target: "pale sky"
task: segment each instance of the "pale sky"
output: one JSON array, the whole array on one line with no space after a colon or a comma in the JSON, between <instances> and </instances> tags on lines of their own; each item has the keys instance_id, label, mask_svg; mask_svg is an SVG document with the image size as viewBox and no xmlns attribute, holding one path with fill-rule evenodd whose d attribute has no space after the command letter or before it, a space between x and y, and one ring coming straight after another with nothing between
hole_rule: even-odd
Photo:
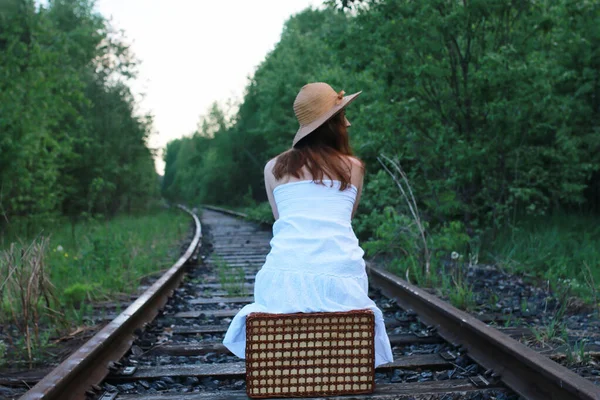
<instances>
[{"instance_id":1,"label":"pale sky","mask_svg":"<svg viewBox=\"0 0 600 400\"><path fill-rule=\"evenodd\" d=\"M284 22L292 15L310 6L314 8L321 6L323 0L101 0L97 0L96 9L111 21L116 29L123 29L134 53L141 62L138 79L131 85L134 92L143 92L146 96L139 102L140 110L154 114L154 128L157 133L152 136L149 143L151 148L164 148L168 141L194 132L200 117L205 113L214 101L224 104L228 99L241 100L248 76L252 75L256 67L279 40ZM162 174L165 166L161 158L156 163L157 171Z\"/></svg>"}]
</instances>

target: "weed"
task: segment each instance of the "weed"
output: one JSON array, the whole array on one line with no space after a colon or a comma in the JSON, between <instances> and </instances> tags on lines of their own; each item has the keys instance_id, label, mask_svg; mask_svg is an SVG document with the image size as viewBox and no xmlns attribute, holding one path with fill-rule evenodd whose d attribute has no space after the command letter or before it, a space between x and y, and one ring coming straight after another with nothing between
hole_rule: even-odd
<instances>
[{"instance_id":1,"label":"weed","mask_svg":"<svg viewBox=\"0 0 600 400\"><path fill-rule=\"evenodd\" d=\"M537 342L543 344L548 343L554 340L560 340L566 343L568 342L568 330L563 318L566 312L568 301L567 303L568 293L568 288L558 293L559 302L554 314L550 321L545 326L532 328L532 332Z\"/></svg>"},{"instance_id":2,"label":"weed","mask_svg":"<svg viewBox=\"0 0 600 400\"><path fill-rule=\"evenodd\" d=\"M13 323L20 333L20 345L16 347L17 339L8 342L16 351L23 350L30 363L40 355L47 344L43 331L53 335L57 328L67 328L67 321L81 326L92 311L91 301L124 293L135 291L141 278L172 264L176 256L170 252L174 243L178 242L189 225L189 216L179 211L161 211L147 215L120 216L110 220L86 220L73 226L68 223L55 226L51 234L34 238L28 241L16 239L0 251L0 323Z\"/></svg>"},{"instance_id":3,"label":"weed","mask_svg":"<svg viewBox=\"0 0 600 400\"><path fill-rule=\"evenodd\" d=\"M590 354L586 352L586 341L585 339L577 341L567 350L566 359L567 357L567 363L571 365L576 364L583 364L588 363L591 359Z\"/></svg>"},{"instance_id":4,"label":"weed","mask_svg":"<svg viewBox=\"0 0 600 400\"><path fill-rule=\"evenodd\" d=\"M54 287L49 280L49 267L46 262L46 255L49 241L47 237L38 237L29 245L12 243L8 249L0 253L0 275L3 279L0 285L0 297L9 311L12 321L21 334L28 361L32 363L34 356L34 350L42 346L42 337L39 329L41 321L45 318L56 323L64 322L63 315L54 309L58 303L54 293Z\"/></svg>"},{"instance_id":5,"label":"weed","mask_svg":"<svg viewBox=\"0 0 600 400\"><path fill-rule=\"evenodd\" d=\"M248 220L253 221L259 223L271 224L274 222L274 218L270 204L268 202L264 202L253 206L246 207L243 211L246 213Z\"/></svg>"},{"instance_id":6,"label":"weed","mask_svg":"<svg viewBox=\"0 0 600 400\"><path fill-rule=\"evenodd\" d=\"M454 252L452 255L452 260L448 268L444 268L441 275L442 287L442 292L447 295L451 303L456 307L468 311L473 309L475 305L475 296L472 285L468 284L467 279L467 271L463 262L459 261L461 257L458 253Z\"/></svg>"},{"instance_id":7,"label":"weed","mask_svg":"<svg viewBox=\"0 0 600 400\"><path fill-rule=\"evenodd\" d=\"M595 308L597 316L600 316L600 300L598 296L598 289L595 283L594 279L594 275L592 271L587 262L584 261L583 264L585 266L584 277L587 285L591 294L592 302Z\"/></svg>"},{"instance_id":8,"label":"weed","mask_svg":"<svg viewBox=\"0 0 600 400\"><path fill-rule=\"evenodd\" d=\"M233 267L229 265L220 257L215 257L215 265L216 263L220 283L223 288L227 292L229 296L240 296L244 294L245 290L244 286L245 282L245 271L240 267Z\"/></svg>"},{"instance_id":9,"label":"weed","mask_svg":"<svg viewBox=\"0 0 600 400\"><path fill-rule=\"evenodd\" d=\"M411 186L405 173L402 169L398 161L391 159L382 153L377 159L384 169L390 176L396 184L408 207L419 233L419 237L422 242L423 248L424 274L428 277L430 276L431 254L429 250L425 232L426 226L422 220L419 212L417 203L412 190ZM384 161L385 161L391 165L394 171L390 170Z\"/></svg>"},{"instance_id":10,"label":"weed","mask_svg":"<svg viewBox=\"0 0 600 400\"><path fill-rule=\"evenodd\" d=\"M1 340L0 341L0 367L1 367L5 365L7 361L6 359L7 347L5 343Z\"/></svg>"},{"instance_id":11,"label":"weed","mask_svg":"<svg viewBox=\"0 0 600 400\"><path fill-rule=\"evenodd\" d=\"M67 313L71 322L78 326L84 325L89 321L85 318L91 314L93 308L91 304L87 303L81 303L78 307L69 309Z\"/></svg>"},{"instance_id":12,"label":"weed","mask_svg":"<svg viewBox=\"0 0 600 400\"><path fill-rule=\"evenodd\" d=\"M600 300L598 294L600 279L600 224L597 216L589 215L568 215L559 213L541 218L523 218L517 226L508 226L497 235L487 237L483 246L491 255L496 264L505 268L510 272L523 272L548 280L553 288L567 282L575 295L587 302L597 304Z\"/></svg>"},{"instance_id":13,"label":"weed","mask_svg":"<svg viewBox=\"0 0 600 400\"><path fill-rule=\"evenodd\" d=\"M475 303L475 297L473 291L472 285L469 285L462 281L453 280L453 286L448 294L451 304L458 308L465 310L473 310Z\"/></svg>"},{"instance_id":14,"label":"weed","mask_svg":"<svg viewBox=\"0 0 600 400\"><path fill-rule=\"evenodd\" d=\"M200 285L205 283L205 279L202 277L197 277L189 280L190 283L196 285Z\"/></svg>"},{"instance_id":15,"label":"weed","mask_svg":"<svg viewBox=\"0 0 600 400\"><path fill-rule=\"evenodd\" d=\"M520 308L522 313L525 313L529 311L529 306L527 298L523 298L525 297L521 298Z\"/></svg>"},{"instance_id":16,"label":"weed","mask_svg":"<svg viewBox=\"0 0 600 400\"><path fill-rule=\"evenodd\" d=\"M504 327L507 328L511 326L511 323L513 323L513 316L512 311L505 320L504 323ZM535 331L534 334L535 336Z\"/></svg>"},{"instance_id":17,"label":"weed","mask_svg":"<svg viewBox=\"0 0 600 400\"><path fill-rule=\"evenodd\" d=\"M545 342L545 337L543 333L543 329L540 327L535 326L535 327L532 328L531 331L537 343L544 344Z\"/></svg>"},{"instance_id":18,"label":"weed","mask_svg":"<svg viewBox=\"0 0 600 400\"><path fill-rule=\"evenodd\" d=\"M497 303L501 300L500 299L497 293L493 292L492 291L489 295L489 304L494 305L499 304Z\"/></svg>"},{"instance_id":19,"label":"weed","mask_svg":"<svg viewBox=\"0 0 600 400\"><path fill-rule=\"evenodd\" d=\"M32 365L42 360L48 349L52 347L50 340L51 335L50 331L39 332L39 336L33 341L28 341L25 336L21 336L15 339L13 343L17 355L22 355L27 354L27 358L26 361L22 359L24 357L19 357L19 359L11 360L11 365L22 365L26 364L31 368Z\"/></svg>"},{"instance_id":20,"label":"weed","mask_svg":"<svg viewBox=\"0 0 600 400\"><path fill-rule=\"evenodd\" d=\"M92 300L91 296L94 291L95 285L84 283L76 283L64 289L63 296L66 305L79 309L82 305L85 300Z\"/></svg>"},{"instance_id":21,"label":"weed","mask_svg":"<svg viewBox=\"0 0 600 400\"><path fill-rule=\"evenodd\" d=\"M151 214L132 216L118 216L111 220L96 220L84 221L74 227L75 233L73 242L70 226L59 226L52 236L53 249L49 254L49 262L53 265L52 282L56 285L62 304L75 305L82 301L90 301L102 298L111 298L114 294L130 293L136 290L142 278L171 265L176 256L169 253L172 247L181 237L189 223L189 217L180 211L170 210L165 211L161 210ZM58 250L59 245L62 251Z\"/></svg>"},{"instance_id":22,"label":"weed","mask_svg":"<svg viewBox=\"0 0 600 400\"><path fill-rule=\"evenodd\" d=\"M566 325L558 316L554 316L547 325L540 327L533 327L532 332L537 342L541 344L545 344L559 339L564 341L568 333Z\"/></svg>"}]
</instances>

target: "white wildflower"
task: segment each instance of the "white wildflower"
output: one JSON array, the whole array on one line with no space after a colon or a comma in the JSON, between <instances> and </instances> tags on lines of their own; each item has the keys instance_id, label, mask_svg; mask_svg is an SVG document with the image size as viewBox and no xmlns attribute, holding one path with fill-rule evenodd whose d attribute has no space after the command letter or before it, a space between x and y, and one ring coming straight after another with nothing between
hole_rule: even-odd
<instances>
[{"instance_id":1,"label":"white wildflower","mask_svg":"<svg viewBox=\"0 0 600 400\"><path fill-rule=\"evenodd\" d=\"M459 253L458 253L455 251L451 253L451 259L453 260L457 260L459 257Z\"/></svg>"},{"instance_id":2,"label":"white wildflower","mask_svg":"<svg viewBox=\"0 0 600 400\"><path fill-rule=\"evenodd\" d=\"M58 245L56 249L57 251L62 252L64 251L64 248L60 245Z\"/></svg>"}]
</instances>

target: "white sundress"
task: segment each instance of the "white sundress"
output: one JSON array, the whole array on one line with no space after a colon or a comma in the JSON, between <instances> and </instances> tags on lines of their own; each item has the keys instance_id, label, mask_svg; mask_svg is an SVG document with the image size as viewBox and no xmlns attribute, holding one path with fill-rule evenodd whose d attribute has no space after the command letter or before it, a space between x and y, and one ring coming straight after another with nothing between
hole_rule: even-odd
<instances>
[{"instance_id":1,"label":"white sundress","mask_svg":"<svg viewBox=\"0 0 600 400\"><path fill-rule=\"evenodd\" d=\"M323 180L324 185L307 180L287 183L277 186L273 193L280 218L273 224L273 237L270 243L271 249L263 266L256 276L254 290L254 303L244 306L233 319L226 333L223 343L232 353L241 358L245 358L246 334L246 315L255 312L279 313L347 311L370 308L375 314L375 366L394 361L390 344L386 331L382 313L368 296L368 283L362 251L351 226L351 215L358 189L353 186L340 192L340 181Z\"/></svg>"}]
</instances>

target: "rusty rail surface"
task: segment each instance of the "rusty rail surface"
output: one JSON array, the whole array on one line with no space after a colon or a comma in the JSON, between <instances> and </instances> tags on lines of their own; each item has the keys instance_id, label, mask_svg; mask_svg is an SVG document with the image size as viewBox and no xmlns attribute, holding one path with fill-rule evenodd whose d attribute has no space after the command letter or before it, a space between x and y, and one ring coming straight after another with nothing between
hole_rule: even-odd
<instances>
[{"instance_id":1,"label":"rusty rail surface","mask_svg":"<svg viewBox=\"0 0 600 400\"><path fill-rule=\"evenodd\" d=\"M178 206L193 217L195 224L195 235L187 250L169 270L124 311L39 382L21 398L22 400L37 399L76 400L85 399L87 391L91 390L93 386L101 382L108 373L113 362L117 362L129 349L134 339L134 331L142 327L147 323L152 321L181 282L185 270L184 266L200 244L201 235L201 226L198 217L186 207Z\"/></svg>"},{"instance_id":2,"label":"rusty rail surface","mask_svg":"<svg viewBox=\"0 0 600 400\"><path fill-rule=\"evenodd\" d=\"M466 350L469 357L485 368L493 370L507 386L528 400L600 400L600 388L584 378L506 335L436 297L390 273L366 263L370 284L380 289L385 296L395 299L403 309L412 309L425 324L435 326L439 335L450 343L463 346ZM202 206L206 208L243 218L246 214L212 206Z\"/></svg>"}]
</instances>

